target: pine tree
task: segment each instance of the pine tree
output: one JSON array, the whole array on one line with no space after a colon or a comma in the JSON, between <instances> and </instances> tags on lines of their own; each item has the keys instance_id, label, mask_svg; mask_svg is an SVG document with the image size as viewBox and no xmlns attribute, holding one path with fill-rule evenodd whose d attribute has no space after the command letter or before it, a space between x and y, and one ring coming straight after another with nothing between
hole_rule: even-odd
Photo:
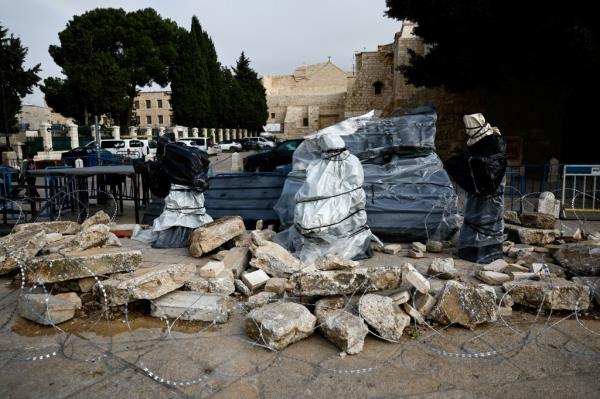
<instances>
[{"instance_id":1,"label":"pine tree","mask_svg":"<svg viewBox=\"0 0 600 399\"><path fill-rule=\"evenodd\" d=\"M256 72L250 66L250 60L246 57L243 51L238 60L234 69L235 73L235 80L241 95L233 100L237 102L236 113L237 124L235 127L260 131L268 118L268 110L266 100L266 93L263 85Z\"/></svg>"}]
</instances>

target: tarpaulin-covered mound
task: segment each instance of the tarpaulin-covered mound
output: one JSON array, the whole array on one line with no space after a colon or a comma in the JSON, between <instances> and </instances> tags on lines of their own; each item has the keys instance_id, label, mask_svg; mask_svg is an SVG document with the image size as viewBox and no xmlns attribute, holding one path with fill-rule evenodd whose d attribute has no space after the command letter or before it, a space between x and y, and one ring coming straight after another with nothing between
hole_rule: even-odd
<instances>
[{"instance_id":1,"label":"tarpaulin-covered mound","mask_svg":"<svg viewBox=\"0 0 600 399\"><path fill-rule=\"evenodd\" d=\"M457 196L451 181L435 151L435 139L437 115L432 107L420 107L400 117L384 118L374 118L372 113L349 119L320 131L316 135L338 135L344 140L346 149L360 160L364 171L363 188L366 194L367 224L374 233L389 240L400 241L424 241L428 239L447 239L457 228ZM281 196L275 207L283 227L294 225L295 196L306 179L306 169L308 164L321 156L310 137L294 153L293 169L288 176Z\"/></svg>"}]
</instances>

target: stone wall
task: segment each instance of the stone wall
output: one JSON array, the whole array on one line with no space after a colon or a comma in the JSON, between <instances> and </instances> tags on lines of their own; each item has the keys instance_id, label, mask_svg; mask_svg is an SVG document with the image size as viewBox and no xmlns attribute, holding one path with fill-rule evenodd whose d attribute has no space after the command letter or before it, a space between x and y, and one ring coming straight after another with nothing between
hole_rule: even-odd
<instances>
[{"instance_id":1,"label":"stone wall","mask_svg":"<svg viewBox=\"0 0 600 399\"><path fill-rule=\"evenodd\" d=\"M141 127L148 127L152 128L169 127L172 125L172 110L170 100L171 91L153 91L151 92L140 92L138 96L135 97L134 102L133 113L137 120L137 124ZM150 107L147 106L147 101L150 101Z\"/></svg>"}]
</instances>

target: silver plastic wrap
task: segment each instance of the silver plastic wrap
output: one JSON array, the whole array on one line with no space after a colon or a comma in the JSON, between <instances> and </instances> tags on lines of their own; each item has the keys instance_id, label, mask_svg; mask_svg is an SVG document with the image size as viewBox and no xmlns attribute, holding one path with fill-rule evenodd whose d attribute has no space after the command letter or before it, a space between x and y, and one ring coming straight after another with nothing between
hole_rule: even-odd
<instances>
[{"instance_id":1,"label":"silver plastic wrap","mask_svg":"<svg viewBox=\"0 0 600 399\"><path fill-rule=\"evenodd\" d=\"M367 216L365 210L366 195L362 187L364 179L362 165L356 157L344 149L345 143L339 136L332 134L319 134L312 137L303 143L312 149L308 157L303 157L301 163L297 164L295 159L294 166L297 172L299 167L305 168L306 177L294 196L293 226L276 237L275 241L281 244L305 263L311 264L320 256L327 254L335 254L347 259L365 256L369 249L372 235L367 226Z\"/></svg>"},{"instance_id":2,"label":"silver plastic wrap","mask_svg":"<svg viewBox=\"0 0 600 399\"><path fill-rule=\"evenodd\" d=\"M436 114L432 107L422 107L400 117L377 119L371 113L357 118L352 118L318 132L319 135L330 134L340 135L349 151L360 159L364 172L363 188L366 194L367 222L372 232L387 240L400 241L424 241L429 239L446 240L458 229L457 195L449 177L434 149ZM278 213L282 227L291 226L294 222L294 197L306 178L305 166L314 160L318 155L315 142L311 136L298 147L294 155L293 171L287 177L281 196L274 209Z\"/></svg>"},{"instance_id":3,"label":"silver plastic wrap","mask_svg":"<svg viewBox=\"0 0 600 399\"><path fill-rule=\"evenodd\" d=\"M147 230L137 230L132 237L132 239L148 243L157 243L159 247L181 247L186 246L188 236L195 229L214 220L206 212L204 205L204 195L202 191L196 190L183 185L172 184L168 196L164 199L165 205L162 213L154 220L152 228Z\"/></svg>"}]
</instances>

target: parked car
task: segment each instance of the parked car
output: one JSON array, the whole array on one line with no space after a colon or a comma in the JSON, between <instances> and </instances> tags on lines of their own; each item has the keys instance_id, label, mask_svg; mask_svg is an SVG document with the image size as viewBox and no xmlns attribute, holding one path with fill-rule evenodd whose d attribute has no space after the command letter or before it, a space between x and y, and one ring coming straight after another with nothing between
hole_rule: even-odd
<instances>
[{"instance_id":1,"label":"parked car","mask_svg":"<svg viewBox=\"0 0 600 399\"><path fill-rule=\"evenodd\" d=\"M213 145L213 149L218 152L221 151L240 151L242 150L242 146L239 142L231 140L225 140L217 144Z\"/></svg>"},{"instance_id":2,"label":"parked car","mask_svg":"<svg viewBox=\"0 0 600 399\"><path fill-rule=\"evenodd\" d=\"M271 150L246 157L243 161L245 171L273 171L279 166L288 164L292 162L292 157L294 152L303 139L297 139L293 140L288 140L281 143Z\"/></svg>"},{"instance_id":3,"label":"parked car","mask_svg":"<svg viewBox=\"0 0 600 399\"><path fill-rule=\"evenodd\" d=\"M133 159L143 159L148 158L153 159L156 154L157 145L155 140L139 139L105 139L100 141L100 147L109 152ZM96 148L96 142L92 141L85 146L89 148Z\"/></svg>"},{"instance_id":4,"label":"parked car","mask_svg":"<svg viewBox=\"0 0 600 399\"><path fill-rule=\"evenodd\" d=\"M242 149L245 151L258 149L258 144L256 140L252 140L255 138L245 138L241 140Z\"/></svg>"},{"instance_id":5,"label":"parked car","mask_svg":"<svg viewBox=\"0 0 600 399\"><path fill-rule=\"evenodd\" d=\"M84 166L94 166L98 165L97 158L97 152L95 147L84 146L86 147L77 147L61 154L61 158L67 166L75 167L75 162L78 158L82 159ZM104 149L100 149L100 159L102 162L117 163L123 163L125 159L120 155L116 154Z\"/></svg>"},{"instance_id":6,"label":"parked car","mask_svg":"<svg viewBox=\"0 0 600 399\"><path fill-rule=\"evenodd\" d=\"M176 141L181 142L189 146L195 147L200 149L206 152L208 152L208 139L206 138L183 138L185 139L180 139Z\"/></svg>"}]
</instances>

